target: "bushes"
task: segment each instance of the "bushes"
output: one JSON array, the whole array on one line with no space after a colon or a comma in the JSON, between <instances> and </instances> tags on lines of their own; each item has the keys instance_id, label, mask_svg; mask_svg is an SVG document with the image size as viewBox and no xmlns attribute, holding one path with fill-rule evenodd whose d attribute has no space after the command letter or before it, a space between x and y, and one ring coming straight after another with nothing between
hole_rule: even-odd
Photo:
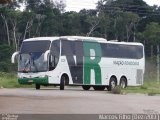
<instances>
[{"instance_id":1,"label":"bushes","mask_svg":"<svg viewBox=\"0 0 160 120\"><path fill-rule=\"evenodd\" d=\"M11 64L11 56L13 52L12 51L11 47L7 46L9 45L3 44L1 45L0 46L0 71L3 72L11 72L15 70L16 66L17 65Z\"/></svg>"},{"instance_id":2,"label":"bushes","mask_svg":"<svg viewBox=\"0 0 160 120\"><path fill-rule=\"evenodd\" d=\"M23 85L19 84L15 73L10 73L0 72L0 88L30 88L34 86L32 85Z\"/></svg>"},{"instance_id":3,"label":"bushes","mask_svg":"<svg viewBox=\"0 0 160 120\"><path fill-rule=\"evenodd\" d=\"M10 88L19 86L17 79L15 74L10 73L0 72L0 88Z\"/></svg>"}]
</instances>

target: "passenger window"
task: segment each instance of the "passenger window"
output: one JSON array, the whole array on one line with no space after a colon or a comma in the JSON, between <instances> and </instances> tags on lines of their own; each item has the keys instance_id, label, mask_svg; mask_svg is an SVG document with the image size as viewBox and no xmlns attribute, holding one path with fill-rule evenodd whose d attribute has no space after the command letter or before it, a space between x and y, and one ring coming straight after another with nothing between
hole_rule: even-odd
<instances>
[{"instance_id":1,"label":"passenger window","mask_svg":"<svg viewBox=\"0 0 160 120\"><path fill-rule=\"evenodd\" d=\"M49 70L54 70L56 67L58 63L60 54L60 41L58 40L56 40L52 42L51 51L51 55L49 57Z\"/></svg>"}]
</instances>

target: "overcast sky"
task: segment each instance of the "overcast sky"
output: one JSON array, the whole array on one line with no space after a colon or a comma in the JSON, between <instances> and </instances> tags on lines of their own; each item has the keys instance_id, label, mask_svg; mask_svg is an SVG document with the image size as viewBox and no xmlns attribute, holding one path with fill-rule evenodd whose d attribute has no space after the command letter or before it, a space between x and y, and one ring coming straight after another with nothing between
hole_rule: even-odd
<instances>
[{"instance_id":1,"label":"overcast sky","mask_svg":"<svg viewBox=\"0 0 160 120\"><path fill-rule=\"evenodd\" d=\"M96 4L98 0L65 0L66 2L66 11L75 11L79 12L80 10L84 8L89 9L95 9L96 8ZM160 0L144 0L147 4L151 5L155 5L153 4L160 6Z\"/></svg>"}]
</instances>

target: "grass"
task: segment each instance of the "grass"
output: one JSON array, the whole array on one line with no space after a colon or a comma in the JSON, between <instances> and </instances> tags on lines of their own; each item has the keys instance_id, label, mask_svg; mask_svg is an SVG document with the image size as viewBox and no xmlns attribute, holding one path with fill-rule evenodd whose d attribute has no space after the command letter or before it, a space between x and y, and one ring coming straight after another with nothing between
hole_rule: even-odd
<instances>
[{"instance_id":1,"label":"grass","mask_svg":"<svg viewBox=\"0 0 160 120\"><path fill-rule=\"evenodd\" d=\"M156 80L152 79L154 80L146 80L145 78L144 83L142 86L136 87L128 87L122 90L123 95L124 94L129 93L139 93L151 95L160 94L160 81L159 84Z\"/></svg>"},{"instance_id":2,"label":"grass","mask_svg":"<svg viewBox=\"0 0 160 120\"><path fill-rule=\"evenodd\" d=\"M0 88L15 88L26 87L24 88L29 87L33 87L30 85L21 85L19 84L17 79L16 74L12 73L10 73L0 72Z\"/></svg>"},{"instance_id":3,"label":"grass","mask_svg":"<svg viewBox=\"0 0 160 120\"><path fill-rule=\"evenodd\" d=\"M158 83L154 78L156 77L152 77L152 79L145 78L143 86L135 87L128 87L124 89L119 90L122 92L119 92L123 94L132 93L139 93L151 95L160 94L160 82ZM16 74L10 73L8 73L0 72L0 88L29 88L34 86L32 85L21 85L19 84L17 79Z\"/></svg>"}]
</instances>

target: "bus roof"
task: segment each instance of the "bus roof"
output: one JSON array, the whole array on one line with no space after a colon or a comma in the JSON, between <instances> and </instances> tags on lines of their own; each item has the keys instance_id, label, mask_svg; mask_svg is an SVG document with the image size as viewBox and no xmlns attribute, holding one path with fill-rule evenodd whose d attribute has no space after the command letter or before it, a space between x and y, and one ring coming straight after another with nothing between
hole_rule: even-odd
<instances>
[{"instance_id":1,"label":"bus roof","mask_svg":"<svg viewBox=\"0 0 160 120\"><path fill-rule=\"evenodd\" d=\"M23 41L34 41L47 40L51 41L59 39L61 37L37 37L33 38L26 39Z\"/></svg>"},{"instance_id":2,"label":"bus roof","mask_svg":"<svg viewBox=\"0 0 160 120\"><path fill-rule=\"evenodd\" d=\"M118 44L133 45L139 45L143 46L143 44L142 43L134 42L117 42L117 40L113 40L107 41L106 39L102 38L95 37L91 37L77 36L63 36L59 37L38 37L26 39L23 41L35 41L46 40L53 41L58 39L71 40L72 41L79 40L94 41L102 43L105 43Z\"/></svg>"},{"instance_id":3,"label":"bus roof","mask_svg":"<svg viewBox=\"0 0 160 120\"><path fill-rule=\"evenodd\" d=\"M107 41L107 40L103 38L93 37L77 36L63 36L61 38L63 39L74 40L78 39L81 40L94 41L101 42L104 41L102 42L106 41Z\"/></svg>"},{"instance_id":4,"label":"bus roof","mask_svg":"<svg viewBox=\"0 0 160 120\"><path fill-rule=\"evenodd\" d=\"M82 39L80 40L94 41L100 42L101 41L107 41L107 40L103 38L93 37L89 37L75 36L63 36L61 37L38 37L26 39L23 41L31 41L44 40L50 40L51 41L56 40L61 38L62 39L73 40Z\"/></svg>"},{"instance_id":5,"label":"bus roof","mask_svg":"<svg viewBox=\"0 0 160 120\"><path fill-rule=\"evenodd\" d=\"M142 43L134 42L126 42L122 41L122 42L111 41L107 41L107 43L116 44L131 45L138 45L143 46L143 44Z\"/></svg>"}]
</instances>

